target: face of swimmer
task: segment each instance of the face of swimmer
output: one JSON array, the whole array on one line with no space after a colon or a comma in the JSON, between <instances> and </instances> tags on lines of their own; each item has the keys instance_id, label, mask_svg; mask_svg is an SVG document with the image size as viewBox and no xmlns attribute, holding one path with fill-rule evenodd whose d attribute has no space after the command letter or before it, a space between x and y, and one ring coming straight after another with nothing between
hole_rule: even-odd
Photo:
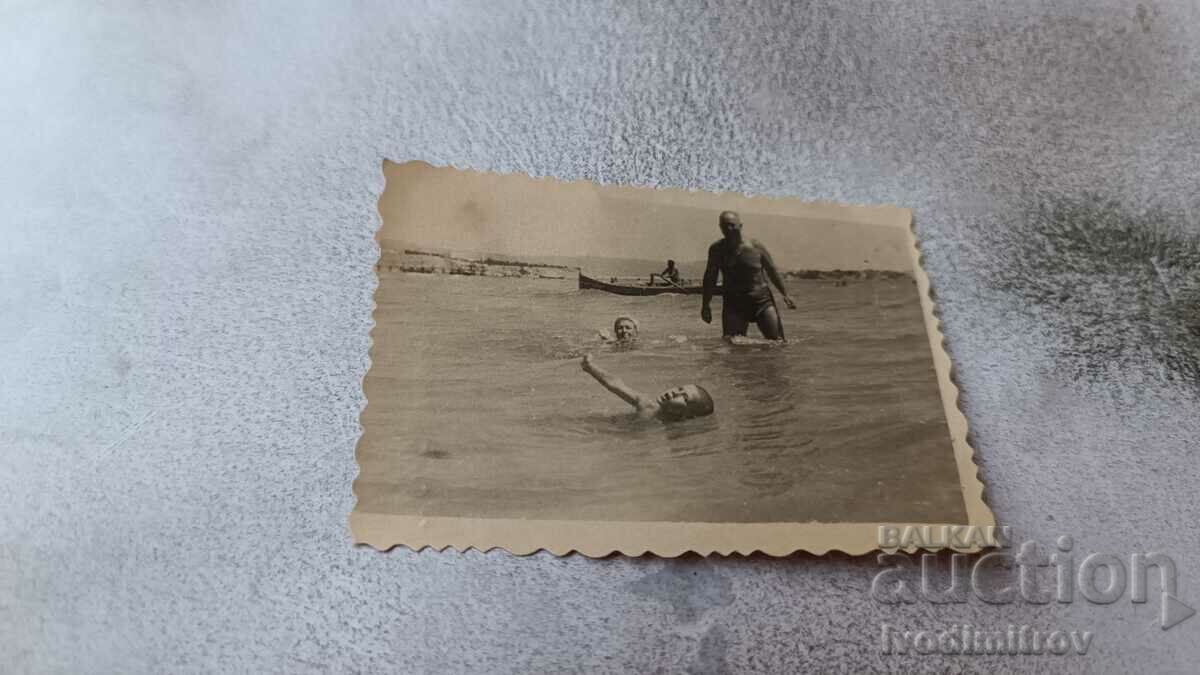
<instances>
[{"instance_id":1,"label":"face of swimmer","mask_svg":"<svg viewBox=\"0 0 1200 675\"><path fill-rule=\"evenodd\" d=\"M614 335L618 341L629 341L637 338L638 330L636 325L631 319L625 318L620 318L614 324Z\"/></svg>"},{"instance_id":2,"label":"face of swimmer","mask_svg":"<svg viewBox=\"0 0 1200 675\"><path fill-rule=\"evenodd\" d=\"M706 392L696 385L685 385L663 392L657 399L662 416L669 419L683 419L711 414L712 410L712 401Z\"/></svg>"}]
</instances>

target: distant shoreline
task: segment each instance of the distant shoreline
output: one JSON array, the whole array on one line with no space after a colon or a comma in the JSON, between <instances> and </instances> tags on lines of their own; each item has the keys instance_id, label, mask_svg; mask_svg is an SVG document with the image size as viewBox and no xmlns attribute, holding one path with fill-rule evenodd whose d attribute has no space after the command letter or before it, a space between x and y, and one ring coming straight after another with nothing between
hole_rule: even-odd
<instances>
[{"instance_id":1,"label":"distant shoreline","mask_svg":"<svg viewBox=\"0 0 1200 675\"><path fill-rule=\"evenodd\" d=\"M540 268L575 269L568 266L543 263L525 262L490 256L477 259L457 257L438 253L405 248L402 253L409 255L436 257L459 263L470 264L481 264L497 266L534 267Z\"/></svg>"},{"instance_id":2,"label":"distant shoreline","mask_svg":"<svg viewBox=\"0 0 1200 675\"><path fill-rule=\"evenodd\" d=\"M566 279L567 273L580 268L564 265L519 261L489 255L481 258L467 258L410 248L399 250L384 249L376 266L377 271L498 277ZM913 278L909 272L885 270L790 270L782 273L785 279L846 281L853 280Z\"/></svg>"},{"instance_id":3,"label":"distant shoreline","mask_svg":"<svg viewBox=\"0 0 1200 675\"><path fill-rule=\"evenodd\" d=\"M885 279L913 278L911 273L900 271L863 269L865 270L836 270L799 270L787 271L782 274L786 278L813 280Z\"/></svg>"},{"instance_id":4,"label":"distant shoreline","mask_svg":"<svg viewBox=\"0 0 1200 675\"><path fill-rule=\"evenodd\" d=\"M511 260L490 256L477 259L465 258L432 252L406 248L401 251L382 249L379 261L375 266L378 271L398 271L418 273L500 277L536 277L565 279L567 275L562 270L574 270L569 266ZM555 270L548 273L544 270Z\"/></svg>"}]
</instances>

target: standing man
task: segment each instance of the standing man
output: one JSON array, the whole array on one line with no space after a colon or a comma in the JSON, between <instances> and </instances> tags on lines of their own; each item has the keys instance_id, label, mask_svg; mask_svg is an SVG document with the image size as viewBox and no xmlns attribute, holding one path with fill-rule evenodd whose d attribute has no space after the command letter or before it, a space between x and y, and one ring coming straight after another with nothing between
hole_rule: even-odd
<instances>
[{"instance_id":1,"label":"standing man","mask_svg":"<svg viewBox=\"0 0 1200 675\"><path fill-rule=\"evenodd\" d=\"M724 337L745 336L750 323L756 323L764 338L774 340L785 340L782 323L767 278L779 289L786 305L792 310L797 306L788 295L768 250L757 240L744 240L739 214L729 211L720 213L719 225L724 237L710 246L703 283L703 301L700 318L706 323L711 323L712 317L710 303L715 291L719 272L723 282L722 327Z\"/></svg>"}]
</instances>

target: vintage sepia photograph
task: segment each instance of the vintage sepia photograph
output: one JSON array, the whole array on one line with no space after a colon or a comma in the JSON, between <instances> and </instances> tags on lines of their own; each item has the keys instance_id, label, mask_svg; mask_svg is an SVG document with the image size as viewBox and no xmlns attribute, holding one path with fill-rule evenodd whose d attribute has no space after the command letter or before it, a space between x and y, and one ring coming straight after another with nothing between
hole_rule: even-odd
<instances>
[{"instance_id":1,"label":"vintage sepia photograph","mask_svg":"<svg viewBox=\"0 0 1200 675\"><path fill-rule=\"evenodd\" d=\"M380 210L378 284L355 489L357 504L350 523L357 541L385 549L395 545L564 552L641 554L870 551L882 524L993 525L981 491L924 275L919 265L908 210L892 206L862 207L678 190L609 186L387 161Z\"/></svg>"}]
</instances>

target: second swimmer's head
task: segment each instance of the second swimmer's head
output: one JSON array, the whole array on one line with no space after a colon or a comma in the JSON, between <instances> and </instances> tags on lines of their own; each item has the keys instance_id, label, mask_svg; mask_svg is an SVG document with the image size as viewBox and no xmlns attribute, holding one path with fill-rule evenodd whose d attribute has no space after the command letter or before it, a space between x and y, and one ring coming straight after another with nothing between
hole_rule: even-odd
<instances>
[{"instance_id":1,"label":"second swimmer's head","mask_svg":"<svg viewBox=\"0 0 1200 675\"><path fill-rule=\"evenodd\" d=\"M621 341L628 341L636 339L638 335L639 329L637 322L631 317L625 316L621 316L614 321L613 328L613 334L616 340Z\"/></svg>"}]
</instances>

